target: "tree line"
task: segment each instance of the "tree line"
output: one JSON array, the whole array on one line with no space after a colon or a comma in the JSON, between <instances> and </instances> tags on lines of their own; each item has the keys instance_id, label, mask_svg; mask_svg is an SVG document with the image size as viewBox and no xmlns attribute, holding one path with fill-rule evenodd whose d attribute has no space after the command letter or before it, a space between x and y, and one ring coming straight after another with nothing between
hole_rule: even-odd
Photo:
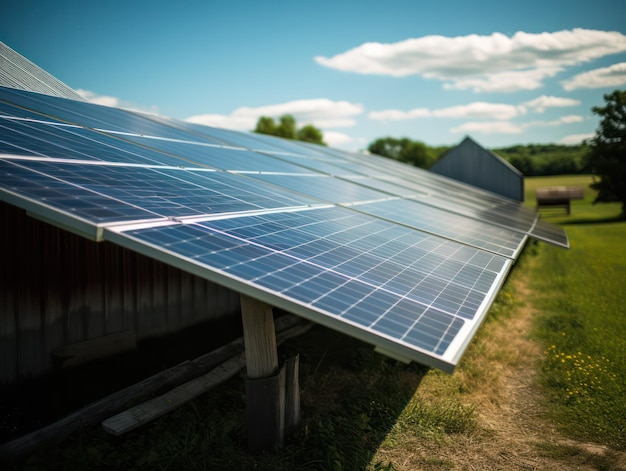
<instances>
[{"instance_id":1,"label":"tree line","mask_svg":"<svg viewBox=\"0 0 626 471\"><path fill-rule=\"evenodd\" d=\"M495 153L509 162L526 176L536 176L570 174L592 174L597 177L592 187L598 191L595 202L622 202L622 217L626 219L626 91L616 90L604 96L605 106L594 106L591 111L601 118L598 130L593 138L580 145L572 146L553 144L538 144L522 145L493 149ZM368 145L367 150L372 153L427 169L428 169L452 147L431 147L422 142L406 138L385 137L377 139ZM263 116L258 121L255 132L325 145L322 131L309 124L298 129L294 116L282 115L277 123L273 118Z\"/></svg>"},{"instance_id":2,"label":"tree line","mask_svg":"<svg viewBox=\"0 0 626 471\"><path fill-rule=\"evenodd\" d=\"M586 145L571 146L554 144L529 144L493 149L492 151L521 171L525 176L535 176L588 173L586 166L586 158L590 148ZM369 152L428 169L452 147L446 146L432 147L422 142L404 138L385 137L377 139L368 146Z\"/></svg>"},{"instance_id":3,"label":"tree line","mask_svg":"<svg viewBox=\"0 0 626 471\"><path fill-rule=\"evenodd\" d=\"M585 145L570 146L553 144L529 144L493 149L494 152L502 157L527 176L535 176L588 173L586 166L586 156L589 152L589 146ZM407 137L386 137L377 139L368 145L367 150L372 153L423 168L428 169L452 147L448 146L430 146L421 141L413 140ZM265 116L260 117L254 130L257 133L324 145L323 132L310 123L298 128L296 120L291 114L282 115L278 120Z\"/></svg>"},{"instance_id":4,"label":"tree line","mask_svg":"<svg viewBox=\"0 0 626 471\"><path fill-rule=\"evenodd\" d=\"M293 140L297 140L327 146L323 139L323 135L322 131L311 124L307 124L300 128L297 127L296 120L291 114L285 114L280 117L277 122L271 117L261 116L257 122L254 132Z\"/></svg>"}]
</instances>

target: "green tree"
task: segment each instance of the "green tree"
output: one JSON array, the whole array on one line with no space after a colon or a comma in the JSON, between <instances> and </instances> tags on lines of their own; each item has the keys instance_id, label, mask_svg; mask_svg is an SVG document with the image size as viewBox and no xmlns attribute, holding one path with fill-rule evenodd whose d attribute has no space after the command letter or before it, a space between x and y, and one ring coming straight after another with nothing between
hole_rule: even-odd
<instances>
[{"instance_id":1,"label":"green tree","mask_svg":"<svg viewBox=\"0 0 626 471\"><path fill-rule=\"evenodd\" d=\"M604 94L605 107L592 107L593 113L602 117L595 136L589 142L591 149L587 160L588 168L597 177L591 187L598 191L597 197L593 203L618 202L622 204L622 218L626 218L626 91L616 90L610 94Z\"/></svg>"},{"instance_id":2,"label":"green tree","mask_svg":"<svg viewBox=\"0 0 626 471\"><path fill-rule=\"evenodd\" d=\"M369 152L413 165L422 168L429 168L436 160L438 156L438 152L419 141L414 141L408 138L397 138L387 137L385 138L380 138L370 144L368 147Z\"/></svg>"},{"instance_id":3,"label":"green tree","mask_svg":"<svg viewBox=\"0 0 626 471\"><path fill-rule=\"evenodd\" d=\"M265 116L260 117L254 130L257 133L271 135L288 139L304 141L318 144L326 146L326 144L323 140L323 135L322 131L310 124L306 125L298 130L295 118L291 115L287 114L280 117L277 124L273 118Z\"/></svg>"},{"instance_id":4,"label":"green tree","mask_svg":"<svg viewBox=\"0 0 626 471\"><path fill-rule=\"evenodd\" d=\"M326 145L323 139L323 135L321 131L317 128L310 124L304 126L297 131L297 140L302 141L309 142L322 145Z\"/></svg>"},{"instance_id":5,"label":"green tree","mask_svg":"<svg viewBox=\"0 0 626 471\"><path fill-rule=\"evenodd\" d=\"M585 166L585 159L590 149L585 145L538 144L529 144L527 145L518 145L510 147L493 149L494 152L505 159L527 176L574 174L589 173Z\"/></svg>"},{"instance_id":6,"label":"green tree","mask_svg":"<svg viewBox=\"0 0 626 471\"><path fill-rule=\"evenodd\" d=\"M278 126L276 127L276 131L275 136L282 137L288 139L296 139L297 135L296 119L291 115L287 114L280 117Z\"/></svg>"},{"instance_id":7,"label":"green tree","mask_svg":"<svg viewBox=\"0 0 626 471\"><path fill-rule=\"evenodd\" d=\"M275 135L276 129L276 124L273 118L264 116L261 116L258 121L254 132L262 134Z\"/></svg>"}]
</instances>

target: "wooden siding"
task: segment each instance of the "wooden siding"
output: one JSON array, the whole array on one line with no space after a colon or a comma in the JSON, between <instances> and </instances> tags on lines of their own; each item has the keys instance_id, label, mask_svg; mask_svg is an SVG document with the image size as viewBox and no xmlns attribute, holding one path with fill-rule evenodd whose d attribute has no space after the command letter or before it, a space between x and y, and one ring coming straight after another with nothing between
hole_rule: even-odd
<instances>
[{"instance_id":1,"label":"wooden siding","mask_svg":"<svg viewBox=\"0 0 626 471\"><path fill-rule=\"evenodd\" d=\"M96 243L27 216L23 211L0 201L0 385L37 377L53 370L51 352L58 347L131 329L139 340L175 332L191 325L229 315L240 315L239 294L170 266L107 242Z\"/></svg>"}]
</instances>

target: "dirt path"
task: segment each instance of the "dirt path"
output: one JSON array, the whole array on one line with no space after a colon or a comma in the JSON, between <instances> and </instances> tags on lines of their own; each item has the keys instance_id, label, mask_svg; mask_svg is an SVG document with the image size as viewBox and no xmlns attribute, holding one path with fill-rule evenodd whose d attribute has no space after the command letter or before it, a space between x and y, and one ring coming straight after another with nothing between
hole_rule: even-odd
<instances>
[{"instance_id":1,"label":"dirt path","mask_svg":"<svg viewBox=\"0 0 626 471\"><path fill-rule=\"evenodd\" d=\"M517 315L502 321L493 321L484 326L485 331L479 340L480 357L486 359L485 364L477 366L483 376L480 388L465 392L460 396L463 402L474 406L478 416L478 425L475 433L454 435L445 443L417 438L402 450L410 449L411 453L398 454L396 450L379 450L379 455L383 462L390 459L398 470L571 470L626 470L626 454L613 451L601 446L576 442L560 436L543 412L541 390L537 385L537 366L542 354L538 345L528 335L535 312L527 295L529 291L523 278L519 277L513 281L516 298L524 300L524 305L519 307ZM475 373L459 370L456 374L466 375Z\"/></svg>"}]
</instances>

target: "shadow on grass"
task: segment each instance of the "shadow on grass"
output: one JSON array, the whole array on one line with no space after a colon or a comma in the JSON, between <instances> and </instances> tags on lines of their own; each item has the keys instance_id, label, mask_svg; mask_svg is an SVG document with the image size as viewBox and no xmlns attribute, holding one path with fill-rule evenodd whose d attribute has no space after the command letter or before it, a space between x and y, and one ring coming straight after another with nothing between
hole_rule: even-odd
<instances>
[{"instance_id":1,"label":"shadow on grass","mask_svg":"<svg viewBox=\"0 0 626 471\"><path fill-rule=\"evenodd\" d=\"M19 463L16 469L170 469L202 470L239 469L274 470L279 469L302 470L335 470L390 469L385 463L370 464L374 454L412 397L428 369L414 365L405 365L375 353L370 345L317 325L307 333L282 345L278 351L282 359L299 354L302 419L300 427L278 452L253 455L247 451L245 421L245 396L243 375L238 376L152 423L120 437L113 437L96 427L76 433L58 447L43 450Z\"/></svg>"}]
</instances>

